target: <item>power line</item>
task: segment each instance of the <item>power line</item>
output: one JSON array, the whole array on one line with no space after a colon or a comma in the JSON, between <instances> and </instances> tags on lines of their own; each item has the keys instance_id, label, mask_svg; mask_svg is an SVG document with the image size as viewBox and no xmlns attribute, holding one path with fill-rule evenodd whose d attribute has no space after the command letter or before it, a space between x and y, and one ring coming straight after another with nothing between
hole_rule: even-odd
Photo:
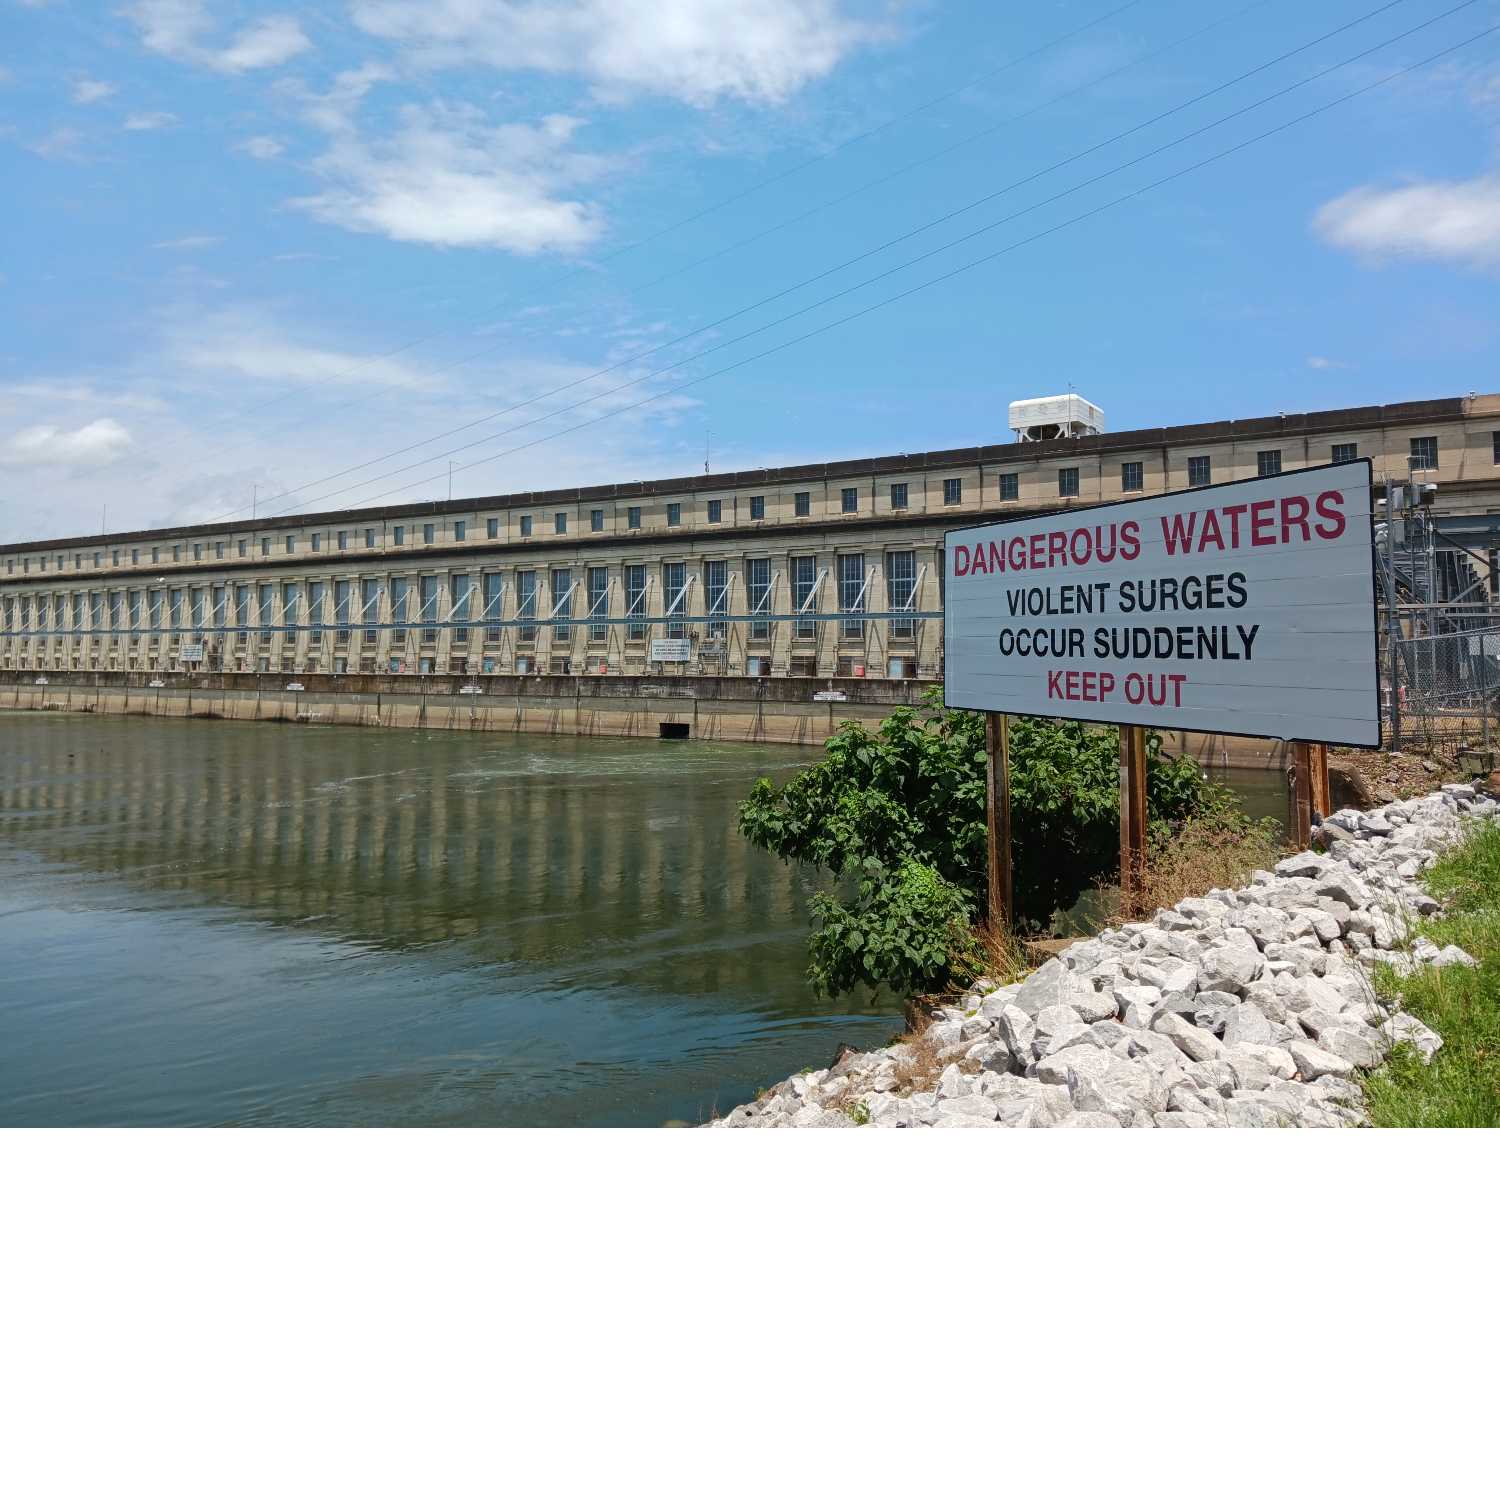
<instances>
[{"instance_id":1,"label":"power line","mask_svg":"<svg viewBox=\"0 0 1500 1500\"><path fill-rule=\"evenodd\" d=\"M843 288L783 316L720 343L714 353L791 321L833 301L858 291L1010 222L1019 217L1073 195L1098 182L1126 170L1303 87L1435 24L1475 4L1478 0L1461 0L1458 5L1397 35L1385 39L1364 50L1284 87L1105 171L1017 211L985 224L956 238L897 264L871 277ZM1250 76L1262 72L1296 54L1320 45L1329 37L1360 23L1356 21L1304 44L1205 92L1186 102L1081 151L1049 167L1044 168L955 210L778 292L657 347L639 359L673 346L710 328L768 304L871 257L1018 187L1035 180L1133 134L1145 127L1217 93ZM310 499L283 513L291 514L310 505L320 504L334 497L421 466L433 459L460 452L581 408L679 368L704 356L693 354L684 359L647 373L500 432L490 433L456 447L344 487L339 490ZM550 392L443 432L406 447L283 492L274 499L280 500L317 484L325 483L428 444L441 438L473 427L585 383L636 360L629 360L593 373ZM1402 0L1393 0L1369 15L1377 15ZM213 519L232 519L228 516Z\"/></svg>"},{"instance_id":2,"label":"power line","mask_svg":"<svg viewBox=\"0 0 1500 1500\"><path fill-rule=\"evenodd\" d=\"M627 293L646 291L740 249L756 243L956 151L1089 90L1121 73L1130 71L1270 3L1270 0L1255 0L1238 11L1216 19L1193 33L1178 36L1155 51L1144 53L1077 86L949 144L938 151L918 159L745 238L730 243L694 261L687 262L662 275L623 289ZM700 328L619 362L511 406L487 414L361 464L306 483L284 493L295 494L313 484L322 483L421 446L574 388L581 384L655 354L705 330ZM289 431L322 417L353 409L393 391L418 385L431 375L461 367L482 357L509 340L501 339L484 345L475 351L437 366L425 375L394 381L320 413L309 413L271 430L275 433ZM266 434L209 455L209 459L261 444ZM762 304L752 304L750 308L726 315L731 319Z\"/></svg>"},{"instance_id":3,"label":"power line","mask_svg":"<svg viewBox=\"0 0 1500 1500\"><path fill-rule=\"evenodd\" d=\"M1088 32L1093 28L1143 4L1146 0L1126 0L1107 12L949 90L928 99L822 151L793 166L767 176L741 190L705 206L646 235L523 293L528 298L536 298L588 272L647 246L722 209L745 200L897 125L956 97ZM233 419L252 416L303 393L342 381L358 370L406 352L440 335L436 330L360 359L336 374L296 385L277 396L209 423L208 431ZM133 459L150 458L155 449L115 459L95 473ZM509 298L488 307L478 316L481 324L508 304ZM210 459L237 447L207 455Z\"/></svg>"},{"instance_id":4,"label":"power line","mask_svg":"<svg viewBox=\"0 0 1500 1500\"><path fill-rule=\"evenodd\" d=\"M1051 236L1224 159L1365 94L1389 84L1500 31L1499 23L1411 64L1267 130L1082 213L886 298L737 362L584 422L456 467L455 473L497 460L584 429L721 376L833 330L988 263L1004 255ZM405 484L363 501L367 505L411 488Z\"/></svg>"}]
</instances>

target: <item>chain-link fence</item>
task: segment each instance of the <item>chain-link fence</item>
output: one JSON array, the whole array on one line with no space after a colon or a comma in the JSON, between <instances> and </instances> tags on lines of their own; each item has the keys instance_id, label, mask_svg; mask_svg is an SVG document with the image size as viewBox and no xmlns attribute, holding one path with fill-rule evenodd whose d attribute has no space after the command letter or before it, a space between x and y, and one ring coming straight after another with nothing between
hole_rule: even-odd
<instances>
[{"instance_id":1,"label":"chain-link fence","mask_svg":"<svg viewBox=\"0 0 1500 1500\"><path fill-rule=\"evenodd\" d=\"M1376 527L1376 571L1381 593L1379 615L1382 695L1386 741L1391 748L1440 750L1450 755L1468 749L1491 769L1490 753L1500 754L1500 604L1494 555L1464 545L1442 531L1442 523L1417 510L1396 518L1392 536L1384 523Z\"/></svg>"}]
</instances>

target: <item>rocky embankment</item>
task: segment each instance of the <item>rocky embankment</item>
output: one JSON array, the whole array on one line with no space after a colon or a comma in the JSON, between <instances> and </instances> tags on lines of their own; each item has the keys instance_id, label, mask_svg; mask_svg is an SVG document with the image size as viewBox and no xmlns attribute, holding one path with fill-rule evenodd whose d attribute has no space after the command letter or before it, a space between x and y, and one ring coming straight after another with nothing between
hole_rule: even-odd
<instances>
[{"instance_id":1,"label":"rocky embankment","mask_svg":"<svg viewBox=\"0 0 1500 1500\"><path fill-rule=\"evenodd\" d=\"M1100 1127L1341 1126L1365 1124L1357 1072L1377 1067L1397 1041L1407 1041L1429 1060L1442 1040L1419 1020L1378 1000L1369 978L1372 966L1473 963L1464 951L1409 938L1412 919L1439 909L1419 877L1470 819L1500 815L1500 803L1461 783L1368 812L1340 810L1317 831L1324 851L1295 854L1237 891L1217 890L1076 944L1016 985L981 979L918 1037L871 1053L846 1053L832 1067L793 1077L714 1123L726 1127Z\"/></svg>"}]
</instances>

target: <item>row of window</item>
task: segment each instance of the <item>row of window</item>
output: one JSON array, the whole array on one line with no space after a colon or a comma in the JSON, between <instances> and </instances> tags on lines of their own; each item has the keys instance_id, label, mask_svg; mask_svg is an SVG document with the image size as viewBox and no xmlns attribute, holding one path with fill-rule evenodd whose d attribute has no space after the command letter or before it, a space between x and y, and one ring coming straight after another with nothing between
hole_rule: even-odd
<instances>
[{"instance_id":1,"label":"row of window","mask_svg":"<svg viewBox=\"0 0 1500 1500\"><path fill-rule=\"evenodd\" d=\"M1436 435L1410 438L1409 466L1412 471L1436 471L1440 459ZM1207 454L1187 458L1187 485L1200 488L1212 483L1211 460ZM1144 464L1138 460L1121 464L1121 491L1136 494L1144 490ZM1080 468L1069 465L1058 470L1058 497L1075 499L1080 493ZM1282 449L1270 449L1257 452L1257 476L1268 477L1282 473ZM963 501L962 477L944 478L942 504L955 507ZM1019 500L1019 473L999 474L999 500ZM890 485L889 502L892 511L909 509L909 484L899 481ZM191 543L191 560L203 562L207 545L212 545L214 560L224 560L226 542ZM1359 457L1356 443L1331 444L1332 463L1353 462ZM843 487L840 498L842 514L857 514L859 507L858 487ZM811 515L811 491L794 492L794 516L805 519ZM765 519L765 496L749 496L749 515L752 522ZM607 512L600 506L589 511L590 532L604 532ZM682 522L682 502L669 502L666 507L666 525L677 528ZM707 500L707 524L720 524L723 516L722 499ZM354 532L341 530L329 534L339 552L349 549ZM642 529L643 507L627 507L627 530ZM553 516L552 535L568 533L568 511L556 511ZM518 521L522 538L534 536L534 515L522 514ZM392 526L392 544L397 547L406 546L408 526L399 524ZM486 520L486 539L498 540L501 534L498 516ZM436 523L421 524L422 545L435 544ZM467 521L453 521L453 541L467 541ZM377 530L367 527L363 532L364 547L373 551L377 546ZM323 551L324 533L312 532L309 539L311 552ZM149 547L150 564L163 563L167 548ZM293 555L298 547L295 534L284 535L284 553ZM183 562L184 544L170 545L170 561ZM130 566L142 565L142 548L128 548ZM1493 433L1493 461L1500 466L1500 430ZM249 540L241 538L235 544L238 558L249 556ZM259 538L259 555L271 556L272 538ZM111 566L121 566L122 549L111 549ZM92 567L102 567L103 551L92 553ZM82 569L84 553L73 554L74 569ZM15 573L16 558L6 558L6 573ZM40 557L38 571L47 572L47 556ZM30 557L22 558L22 573L30 572ZM56 570L63 570L63 555L56 555Z\"/></svg>"},{"instance_id":2,"label":"row of window","mask_svg":"<svg viewBox=\"0 0 1500 1500\"><path fill-rule=\"evenodd\" d=\"M69 612L75 629L98 632L235 629L325 624L331 598L335 627L365 626L386 590L385 579L357 579L357 613L355 581L293 583L218 585L199 589L141 590L75 595L59 595L49 610L49 597L0 601L0 629L46 632L50 616L59 630ZM439 618L441 581L437 575L420 575L414 597L410 577L390 577L390 627L505 619L506 573L453 574L448 577L448 613ZM550 586L549 624L569 626L575 616L574 600L582 588L587 618L606 615L610 569L601 566L514 570L514 619L534 620L542 580ZM847 616L843 633L855 633L873 576L863 554L840 554L835 562L839 607ZM915 610L918 580L915 550L885 553L887 609ZM629 627L629 639L644 639L650 578L646 564L629 564L620 570L627 615L642 621ZM727 560L709 560L702 565L703 612L712 617L729 615L732 574ZM772 559L763 556L744 562L745 613L770 613L773 582ZM691 583L686 562L661 563L661 614L686 617ZM794 614L807 613L820 578L816 557L799 556L788 559ZM812 632L812 620L796 621L798 637ZM682 635L686 625L668 623L668 635ZM591 638L602 638L604 625L590 626ZM755 624L751 636L760 639L768 625ZM909 633L910 622L897 621L898 633Z\"/></svg>"}]
</instances>

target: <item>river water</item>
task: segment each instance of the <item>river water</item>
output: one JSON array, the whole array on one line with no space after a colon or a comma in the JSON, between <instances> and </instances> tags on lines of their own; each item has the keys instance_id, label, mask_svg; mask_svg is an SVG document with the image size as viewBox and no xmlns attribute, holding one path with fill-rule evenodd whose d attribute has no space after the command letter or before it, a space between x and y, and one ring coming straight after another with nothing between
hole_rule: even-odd
<instances>
[{"instance_id":1,"label":"river water","mask_svg":"<svg viewBox=\"0 0 1500 1500\"><path fill-rule=\"evenodd\" d=\"M757 775L785 776L811 758L787 747L392 731L11 712L0 720L0 1124L657 1125L723 1113L764 1085L833 1055L839 1043L877 1046L901 1027L894 1001L819 1003L805 984L808 899L817 882L748 847L734 829L735 805Z\"/></svg>"},{"instance_id":2,"label":"river water","mask_svg":"<svg viewBox=\"0 0 1500 1500\"><path fill-rule=\"evenodd\" d=\"M658 1125L726 1112L761 1086L831 1058L839 1044L878 1046L900 1028L900 1006L888 998L818 1002L805 982L809 898L819 881L747 846L734 829L736 804L759 774L782 779L814 757L791 747L434 732L0 712L0 1125ZM1279 807L1279 778L1238 777L1256 813Z\"/></svg>"}]
</instances>

